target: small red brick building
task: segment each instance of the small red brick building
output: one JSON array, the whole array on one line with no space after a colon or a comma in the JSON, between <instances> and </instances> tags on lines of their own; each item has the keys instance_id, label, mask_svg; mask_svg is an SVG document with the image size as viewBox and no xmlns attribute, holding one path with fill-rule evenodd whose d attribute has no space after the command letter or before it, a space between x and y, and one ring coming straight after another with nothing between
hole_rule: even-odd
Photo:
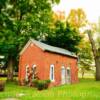
<instances>
[{"instance_id":1,"label":"small red brick building","mask_svg":"<svg viewBox=\"0 0 100 100\"><path fill-rule=\"evenodd\" d=\"M25 79L27 78L27 68L36 68L37 70L37 74L40 80L46 80L50 79L52 84L53 85L55 86L63 84L67 84L74 83L78 82L78 69L77 64L78 60L76 55L69 51L64 49L48 45L41 42L37 41L33 39L30 39L26 45L25 46L20 53L19 66L19 75L18 77L20 82Z\"/></svg>"}]
</instances>

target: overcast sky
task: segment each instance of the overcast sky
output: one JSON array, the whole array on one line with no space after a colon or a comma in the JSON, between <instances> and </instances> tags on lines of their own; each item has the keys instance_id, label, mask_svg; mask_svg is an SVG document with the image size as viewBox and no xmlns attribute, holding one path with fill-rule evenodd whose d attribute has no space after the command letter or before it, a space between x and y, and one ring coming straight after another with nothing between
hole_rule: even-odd
<instances>
[{"instance_id":1,"label":"overcast sky","mask_svg":"<svg viewBox=\"0 0 100 100\"><path fill-rule=\"evenodd\" d=\"M79 8L83 8L83 9L85 12L89 21L94 22L98 22L98 19L100 15L100 0L61 0L60 4L56 6L55 5L53 9L55 10L59 10L67 12L66 13L66 15L68 15L70 11L70 10L74 8L75 9Z\"/></svg>"}]
</instances>

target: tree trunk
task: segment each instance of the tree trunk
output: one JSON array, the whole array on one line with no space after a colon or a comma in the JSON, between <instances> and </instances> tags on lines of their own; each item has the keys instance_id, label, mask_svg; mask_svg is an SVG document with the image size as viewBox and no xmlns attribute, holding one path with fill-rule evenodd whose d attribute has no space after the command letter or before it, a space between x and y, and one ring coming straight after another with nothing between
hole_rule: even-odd
<instances>
[{"instance_id":1,"label":"tree trunk","mask_svg":"<svg viewBox=\"0 0 100 100\"><path fill-rule=\"evenodd\" d=\"M13 81L13 69L14 61L12 56L9 56L8 58L7 71L8 69L7 77L8 82L9 81Z\"/></svg>"},{"instance_id":2,"label":"tree trunk","mask_svg":"<svg viewBox=\"0 0 100 100\"><path fill-rule=\"evenodd\" d=\"M95 45L95 41L94 41L92 36L91 31L86 32L88 33L89 40L91 44L92 50L94 57L94 61L95 59L95 58L97 55L97 50Z\"/></svg>"},{"instance_id":3,"label":"tree trunk","mask_svg":"<svg viewBox=\"0 0 100 100\"><path fill-rule=\"evenodd\" d=\"M92 34L91 36L91 31L86 32L88 33L88 36L92 47L92 51L94 56L96 71L96 73L95 77L96 81L100 81L100 51L96 49L95 42L93 39Z\"/></svg>"},{"instance_id":4,"label":"tree trunk","mask_svg":"<svg viewBox=\"0 0 100 100\"><path fill-rule=\"evenodd\" d=\"M96 57L95 61L96 63L96 80L99 81L100 81L100 56Z\"/></svg>"},{"instance_id":5,"label":"tree trunk","mask_svg":"<svg viewBox=\"0 0 100 100\"><path fill-rule=\"evenodd\" d=\"M84 68L81 69L82 73L81 71L82 75L82 80L84 78L84 74L85 72Z\"/></svg>"}]
</instances>

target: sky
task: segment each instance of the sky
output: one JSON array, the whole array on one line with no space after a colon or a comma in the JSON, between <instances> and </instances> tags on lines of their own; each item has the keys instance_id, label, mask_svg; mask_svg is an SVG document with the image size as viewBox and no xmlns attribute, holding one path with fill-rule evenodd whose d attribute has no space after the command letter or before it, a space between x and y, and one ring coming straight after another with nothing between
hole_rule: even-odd
<instances>
[{"instance_id":1,"label":"sky","mask_svg":"<svg viewBox=\"0 0 100 100\"><path fill-rule=\"evenodd\" d=\"M61 1L59 5L55 5L53 8L54 11L60 10L61 11L65 11L66 15L68 15L71 9L73 9L82 8L85 12L87 16L87 18L90 22L94 22L98 23L98 21L100 14L100 0L61 0Z\"/></svg>"}]
</instances>

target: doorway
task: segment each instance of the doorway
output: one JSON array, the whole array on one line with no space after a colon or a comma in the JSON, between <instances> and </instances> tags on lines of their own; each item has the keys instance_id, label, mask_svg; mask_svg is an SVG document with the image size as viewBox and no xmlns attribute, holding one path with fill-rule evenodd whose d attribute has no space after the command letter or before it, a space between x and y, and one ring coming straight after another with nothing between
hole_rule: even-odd
<instances>
[{"instance_id":1,"label":"doorway","mask_svg":"<svg viewBox=\"0 0 100 100\"><path fill-rule=\"evenodd\" d=\"M65 84L66 82L66 70L64 66L62 66L61 71L61 84Z\"/></svg>"},{"instance_id":2,"label":"doorway","mask_svg":"<svg viewBox=\"0 0 100 100\"><path fill-rule=\"evenodd\" d=\"M70 67L67 67L66 70L66 83L69 84L71 83L71 71Z\"/></svg>"},{"instance_id":3,"label":"doorway","mask_svg":"<svg viewBox=\"0 0 100 100\"><path fill-rule=\"evenodd\" d=\"M65 68L66 67L62 66L61 71L61 84L70 84L71 82L71 71L69 67Z\"/></svg>"}]
</instances>

